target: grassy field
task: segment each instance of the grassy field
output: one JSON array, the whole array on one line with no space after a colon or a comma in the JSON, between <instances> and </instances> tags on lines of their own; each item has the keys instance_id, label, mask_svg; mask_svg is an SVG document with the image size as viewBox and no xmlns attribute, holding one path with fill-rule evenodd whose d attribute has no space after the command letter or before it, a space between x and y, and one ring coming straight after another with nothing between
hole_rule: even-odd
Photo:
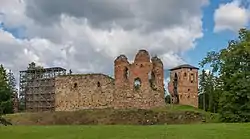
<instances>
[{"instance_id":1,"label":"grassy field","mask_svg":"<svg viewBox=\"0 0 250 139\"><path fill-rule=\"evenodd\" d=\"M180 125L168 125L146 126L123 126L119 125L107 126L54 126L14 126L0 127L0 139L249 139L250 135L250 124L202 124Z\"/></svg>"}]
</instances>

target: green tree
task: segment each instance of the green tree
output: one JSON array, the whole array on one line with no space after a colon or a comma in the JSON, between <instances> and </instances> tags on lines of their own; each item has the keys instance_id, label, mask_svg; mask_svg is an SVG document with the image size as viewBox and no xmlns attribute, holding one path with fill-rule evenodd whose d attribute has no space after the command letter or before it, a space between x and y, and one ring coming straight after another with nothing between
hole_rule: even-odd
<instances>
[{"instance_id":1,"label":"green tree","mask_svg":"<svg viewBox=\"0 0 250 139\"><path fill-rule=\"evenodd\" d=\"M199 108L200 108L206 111L207 110L206 105L207 107L206 103L207 105L206 97L207 99L205 89L206 83L206 79L205 81L206 75L205 70L203 69L201 74L199 76Z\"/></svg>"},{"instance_id":2,"label":"green tree","mask_svg":"<svg viewBox=\"0 0 250 139\"><path fill-rule=\"evenodd\" d=\"M216 112L217 108L217 99L215 91L216 89L216 77L211 71L207 72L203 69L201 74L199 76L199 106L200 108L206 110L204 111Z\"/></svg>"},{"instance_id":3,"label":"green tree","mask_svg":"<svg viewBox=\"0 0 250 139\"><path fill-rule=\"evenodd\" d=\"M11 89L11 88L8 83L8 77L5 69L2 64L1 66L0 64L0 113L3 114L11 113L13 112L12 95L13 95Z\"/></svg>"},{"instance_id":4,"label":"green tree","mask_svg":"<svg viewBox=\"0 0 250 139\"><path fill-rule=\"evenodd\" d=\"M13 92L17 92L16 84L16 80L14 74L11 70L9 70L7 78L8 80L8 84L10 88L12 91Z\"/></svg>"},{"instance_id":5,"label":"green tree","mask_svg":"<svg viewBox=\"0 0 250 139\"><path fill-rule=\"evenodd\" d=\"M170 95L166 95L165 98L165 103L167 104L171 104L171 99Z\"/></svg>"},{"instance_id":6,"label":"green tree","mask_svg":"<svg viewBox=\"0 0 250 139\"><path fill-rule=\"evenodd\" d=\"M227 47L218 52L213 51L208 53L206 57L202 60L200 64L202 67L208 63L212 68L213 73L218 73L218 78L216 84L216 97L219 97L219 112L223 121L228 122L250 122L250 84L249 86L250 80L250 31L246 29L239 29L239 35L238 39L233 40L229 41Z\"/></svg>"},{"instance_id":7,"label":"green tree","mask_svg":"<svg viewBox=\"0 0 250 139\"><path fill-rule=\"evenodd\" d=\"M214 83L215 85L214 76L212 72L211 74L210 70L206 75L206 87L205 85L206 90L205 88L207 95L208 93L208 111L213 112L214 112L214 111L215 103L214 105L215 99L215 94L214 89L215 91L214 85L215 87Z\"/></svg>"}]
</instances>

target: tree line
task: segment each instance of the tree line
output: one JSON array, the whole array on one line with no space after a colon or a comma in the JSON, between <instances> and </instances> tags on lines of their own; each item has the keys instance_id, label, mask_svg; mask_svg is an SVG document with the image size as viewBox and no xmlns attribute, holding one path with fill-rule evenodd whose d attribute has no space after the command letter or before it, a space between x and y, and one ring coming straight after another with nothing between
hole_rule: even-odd
<instances>
[{"instance_id":1,"label":"tree line","mask_svg":"<svg viewBox=\"0 0 250 139\"><path fill-rule=\"evenodd\" d=\"M208 52L205 58L203 58L199 64L203 70L199 76L199 108L203 109L210 112L219 113L221 121L226 122L250 122L250 30L243 28L239 30L237 39L229 41L227 47L217 52L215 51ZM211 71L207 72L203 68L207 65L211 67Z\"/></svg>"}]
</instances>

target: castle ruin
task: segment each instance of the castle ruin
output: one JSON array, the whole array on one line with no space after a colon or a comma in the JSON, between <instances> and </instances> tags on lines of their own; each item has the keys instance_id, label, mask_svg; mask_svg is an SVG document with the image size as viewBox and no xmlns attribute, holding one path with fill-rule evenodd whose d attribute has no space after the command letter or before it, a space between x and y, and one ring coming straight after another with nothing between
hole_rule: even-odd
<instances>
[{"instance_id":1,"label":"castle ruin","mask_svg":"<svg viewBox=\"0 0 250 139\"><path fill-rule=\"evenodd\" d=\"M164 70L162 61L157 57L150 57L149 53L145 50L139 50L131 64L125 55L121 55L116 58L114 62L114 78L107 75L95 73L96 74L66 74L66 69L58 67L36 69L32 69L24 71L20 71L20 98L24 100L25 110L30 112L43 111L72 111L84 109L100 109L104 108L125 109L129 108L146 109L150 109L156 107L160 107L165 105L164 90ZM175 104L188 105L198 107L198 68L186 64L170 69L170 81L168 84L168 90L171 96L172 101L171 102Z\"/></svg>"},{"instance_id":2,"label":"castle ruin","mask_svg":"<svg viewBox=\"0 0 250 139\"><path fill-rule=\"evenodd\" d=\"M85 109L94 109L109 108L122 109L131 108L148 109L165 105L164 96L164 74L163 63L159 58L155 57L150 58L149 53L145 50L139 50L135 57L133 63L129 63L127 58L125 55L121 55L116 58L114 62L114 73L115 77L114 79L104 74L78 74L66 75L66 70L62 68L52 68L42 69L38 71L30 70L20 72L20 93L25 102L26 111L43 111L47 110L56 111L71 111Z\"/></svg>"}]
</instances>

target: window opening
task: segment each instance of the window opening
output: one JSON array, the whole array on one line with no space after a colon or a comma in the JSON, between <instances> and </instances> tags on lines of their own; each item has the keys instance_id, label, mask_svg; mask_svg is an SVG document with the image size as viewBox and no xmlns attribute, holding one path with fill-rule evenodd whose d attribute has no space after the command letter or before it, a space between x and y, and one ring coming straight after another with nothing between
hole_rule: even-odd
<instances>
[{"instance_id":1,"label":"window opening","mask_svg":"<svg viewBox=\"0 0 250 139\"><path fill-rule=\"evenodd\" d=\"M127 67L125 67L124 75L125 79L128 79L129 75L129 71Z\"/></svg>"},{"instance_id":2,"label":"window opening","mask_svg":"<svg viewBox=\"0 0 250 139\"><path fill-rule=\"evenodd\" d=\"M134 87L135 89L139 89L141 86L141 82L140 78L136 78L134 81Z\"/></svg>"}]
</instances>

